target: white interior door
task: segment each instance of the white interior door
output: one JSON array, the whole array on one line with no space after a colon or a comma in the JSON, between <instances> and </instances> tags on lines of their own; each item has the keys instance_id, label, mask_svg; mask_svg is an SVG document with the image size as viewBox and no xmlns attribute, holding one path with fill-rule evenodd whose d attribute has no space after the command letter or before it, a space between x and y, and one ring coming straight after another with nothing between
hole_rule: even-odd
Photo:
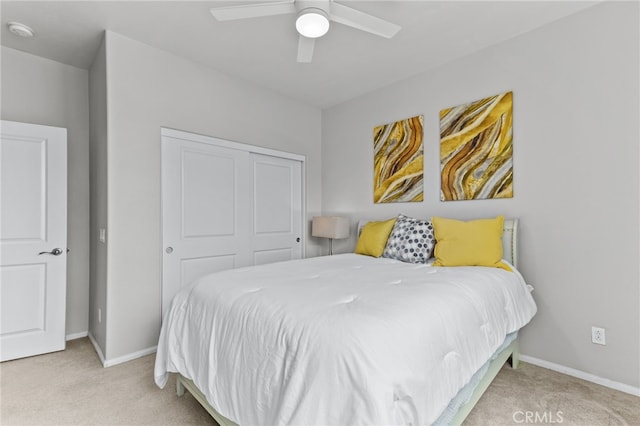
<instances>
[{"instance_id":1,"label":"white interior door","mask_svg":"<svg viewBox=\"0 0 640 426\"><path fill-rule=\"evenodd\" d=\"M302 257L302 169L300 160L284 158L249 151L250 146L163 128L162 145L163 262L163 313L179 289L205 274L222 270Z\"/></svg>"},{"instance_id":2,"label":"white interior door","mask_svg":"<svg viewBox=\"0 0 640 426\"><path fill-rule=\"evenodd\" d=\"M0 360L3 361L65 349L67 197L67 142L66 129L6 121L2 121L0 132L0 293Z\"/></svg>"},{"instance_id":3,"label":"white interior door","mask_svg":"<svg viewBox=\"0 0 640 426\"><path fill-rule=\"evenodd\" d=\"M301 231L302 205L302 189L301 162L289 159L252 153L251 157L253 173L253 223L251 239L251 248L254 265L287 260L300 259L302 255Z\"/></svg>"}]
</instances>

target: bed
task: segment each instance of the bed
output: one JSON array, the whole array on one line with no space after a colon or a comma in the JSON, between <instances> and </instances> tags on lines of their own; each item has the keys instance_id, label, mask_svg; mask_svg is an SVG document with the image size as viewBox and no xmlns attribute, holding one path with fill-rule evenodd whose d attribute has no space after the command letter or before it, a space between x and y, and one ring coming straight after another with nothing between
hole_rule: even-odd
<instances>
[{"instance_id":1,"label":"bed","mask_svg":"<svg viewBox=\"0 0 640 426\"><path fill-rule=\"evenodd\" d=\"M177 293L163 319L155 367L155 382L161 388L166 385L169 373L177 373L177 391L180 396L187 388L220 425L331 424L460 424L508 358L516 368L518 360L517 331L529 322L537 310L520 272L480 266L440 267L349 253L224 271L202 277ZM502 237L503 258L511 265L517 264L517 220L505 221Z\"/></svg>"}]
</instances>

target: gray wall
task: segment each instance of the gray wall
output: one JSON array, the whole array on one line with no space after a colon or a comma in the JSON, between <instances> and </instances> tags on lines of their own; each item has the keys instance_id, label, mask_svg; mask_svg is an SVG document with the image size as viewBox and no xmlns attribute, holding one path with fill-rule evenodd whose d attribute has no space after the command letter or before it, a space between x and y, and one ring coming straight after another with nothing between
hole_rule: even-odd
<instances>
[{"instance_id":1,"label":"gray wall","mask_svg":"<svg viewBox=\"0 0 640 426\"><path fill-rule=\"evenodd\" d=\"M107 244L99 241L99 229L107 227L107 172L108 158L107 139L108 135L106 57L105 43L104 39L95 57L89 73L90 121L90 204L91 218L90 223L91 267L89 307L89 333L103 352L106 347L107 303Z\"/></svg>"},{"instance_id":2,"label":"gray wall","mask_svg":"<svg viewBox=\"0 0 640 426\"><path fill-rule=\"evenodd\" d=\"M68 128L68 209L67 244L70 249L67 259L66 333L69 338L84 334L88 331L89 265L89 162L88 71L1 46L2 73L1 78L2 97L1 102L1 119L6 120Z\"/></svg>"},{"instance_id":3,"label":"gray wall","mask_svg":"<svg viewBox=\"0 0 640 426\"><path fill-rule=\"evenodd\" d=\"M521 219L520 261L523 275L534 287L539 313L521 334L523 354L632 386L640 387L640 360L639 193L639 23L638 3L628 3L606 3L404 81L323 111L322 182L324 212L360 217L385 218L402 213L423 217L439 215L466 219L500 214ZM514 199L446 202L439 202L439 110L510 90L514 92ZM414 116L424 113L425 202L377 205L372 202L373 161L372 130L376 125ZM607 346L600 346L590 343L591 325L607 328ZM335 243L336 251L353 249L355 239Z\"/></svg>"},{"instance_id":4,"label":"gray wall","mask_svg":"<svg viewBox=\"0 0 640 426\"><path fill-rule=\"evenodd\" d=\"M308 216L320 213L321 111L308 106L114 33L106 32L106 80L108 129L107 226L107 333L105 355L108 361L157 346L161 320L161 216L160 127L168 127L250 144L306 155L306 207ZM307 240L307 255L317 255L317 247ZM98 260L97 268L103 260Z\"/></svg>"}]
</instances>

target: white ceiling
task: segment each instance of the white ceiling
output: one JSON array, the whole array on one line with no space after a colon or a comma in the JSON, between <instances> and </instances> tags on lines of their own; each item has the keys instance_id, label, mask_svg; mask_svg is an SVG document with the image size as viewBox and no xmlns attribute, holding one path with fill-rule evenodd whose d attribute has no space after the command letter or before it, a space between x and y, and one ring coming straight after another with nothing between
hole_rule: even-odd
<instances>
[{"instance_id":1,"label":"white ceiling","mask_svg":"<svg viewBox=\"0 0 640 426\"><path fill-rule=\"evenodd\" d=\"M392 39L386 39L334 23L328 34L317 40L312 64L296 63L297 35L294 24L295 15L275 16L236 21L218 22L208 13L211 7L254 2L248 1L69 1L11 1L1 0L1 45L85 69L89 69L105 28L112 31L276 91L314 106L326 108L531 30L594 5L599 1L466 1L381 1L335 0L340 3L401 25L403 29ZM6 23L10 21L18 21L34 29L37 35L31 39L21 39L9 33Z\"/></svg>"}]
</instances>

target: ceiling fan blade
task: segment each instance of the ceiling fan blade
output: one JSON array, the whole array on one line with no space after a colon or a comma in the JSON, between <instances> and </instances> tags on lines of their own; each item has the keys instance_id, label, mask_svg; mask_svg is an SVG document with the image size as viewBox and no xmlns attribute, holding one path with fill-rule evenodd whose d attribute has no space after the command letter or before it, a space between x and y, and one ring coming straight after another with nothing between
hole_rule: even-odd
<instances>
[{"instance_id":1,"label":"ceiling fan blade","mask_svg":"<svg viewBox=\"0 0 640 426\"><path fill-rule=\"evenodd\" d=\"M301 35L299 37L297 58L297 62L302 63L310 63L312 60L314 50L315 42L315 38L308 38Z\"/></svg>"},{"instance_id":2,"label":"ceiling fan blade","mask_svg":"<svg viewBox=\"0 0 640 426\"><path fill-rule=\"evenodd\" d=\"M214 8L210 9L211 14L219 21L235 20L249 18L295 13L296 9L294 5L294 0L285 0L283 1L278 1L265 3L261 3L233 6Z\"/></svg>"},{"instance_id":3,"label":"ceiling fan blade","mask_svg":"<svg viewBox=\"0 0 640 426\"><path fill-rule=\"evenodd\" d=\"M330 20L342 24L386 38L392 38L401 28L400 26L390 22L365 13L337 3L332 2L330 12Z\"/></svg>"}]
</instances>

